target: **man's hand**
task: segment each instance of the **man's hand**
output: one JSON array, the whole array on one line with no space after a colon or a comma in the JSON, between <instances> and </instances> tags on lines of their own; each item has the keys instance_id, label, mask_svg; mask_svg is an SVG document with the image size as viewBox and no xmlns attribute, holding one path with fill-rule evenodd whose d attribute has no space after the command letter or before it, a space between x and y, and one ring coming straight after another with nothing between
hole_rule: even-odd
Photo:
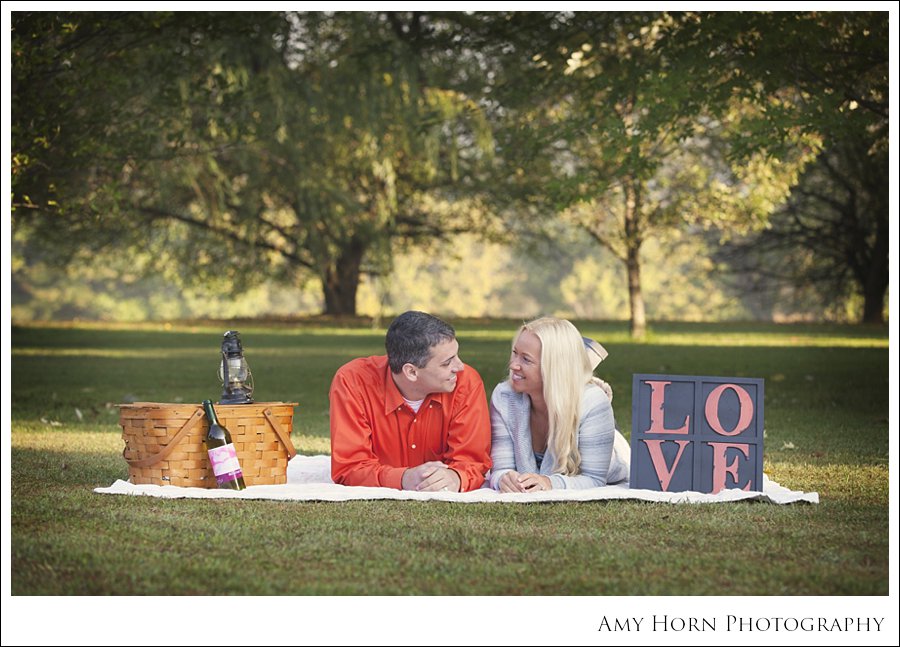
<instances>
[{"instance_id":1,"label":"man's hand","mask_svg":"<svg viewBox=\"0 0 900 647\"><path fill-rule=\"evenodd\" d=\"M418 491L444 491L459 492L461 485L460 477L456 471L445 466L441 465L422 481L417 488Z\"/></svg>"},{"instance_id":2,"label":"man's hand","mask_svg":"<svg viewBox=\"0 0 900 647\"><path fill-rule=\"evenodd\" d=\"M446 466L440 461L430 461L414 467L406 469L401 479L401 488L404 490L418 490L421 483L439 469Z\"/></svg>"},{"instance_id":3,"label":"man's hand","mask_svg":"<svg viewBox=\"0 0 900 647\"><path fill-rule=\"evenodd\" d=\"M453 470L446 467L441 461L431 461L415 467L406 469L401 480L401 487L405 490L428 491L446 491L459 492L461 483L459 475Z\"/></svg>"}]
</instances>

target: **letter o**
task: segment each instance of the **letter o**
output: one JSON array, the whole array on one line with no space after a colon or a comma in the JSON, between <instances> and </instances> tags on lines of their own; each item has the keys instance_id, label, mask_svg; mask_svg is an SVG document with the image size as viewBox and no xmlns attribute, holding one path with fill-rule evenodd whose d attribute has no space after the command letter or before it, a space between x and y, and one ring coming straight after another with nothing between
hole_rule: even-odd
<instances>
[{"instance_id":1,"label":"letter o","mask_svg":"<svg viewBox=\"0 0 900 647\"><path fill-rule=\"evenodd\" d=\"M721 384L711 391L706 401L705 412L706 419L711 428L718 434L725 436L735 436L746 430L752 421L754 410L753 402L746 390L734 384ZM723 428L718 415L720 399L725 390L731 388L738 396L740 407L740 417L734 428L729 432Z\"/></svg>"}]
</instances>

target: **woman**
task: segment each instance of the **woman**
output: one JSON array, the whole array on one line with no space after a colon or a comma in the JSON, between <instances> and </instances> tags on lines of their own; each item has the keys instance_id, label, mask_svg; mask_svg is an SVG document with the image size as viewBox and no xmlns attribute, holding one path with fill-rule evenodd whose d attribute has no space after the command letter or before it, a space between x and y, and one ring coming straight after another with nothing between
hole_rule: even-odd
<instances>
[{"instance_id":1,"label":"woman","mask_svg":"<svg viewBox=\"0 0 900 647\"><path fill-rule=\"evenodd\" d=\"M609 396L592 375L592 365L585 347L585 341L572 323L562 319L544 317L522 325L513 342L509 366L509 378L495 388L491 400L492 444L491 454L493 462L490 485L501 492L526 492L555 489L579 489L602 486L627 480L629 474L630 449L626 440L616 429Z\"/></svg>"}]
</instances>

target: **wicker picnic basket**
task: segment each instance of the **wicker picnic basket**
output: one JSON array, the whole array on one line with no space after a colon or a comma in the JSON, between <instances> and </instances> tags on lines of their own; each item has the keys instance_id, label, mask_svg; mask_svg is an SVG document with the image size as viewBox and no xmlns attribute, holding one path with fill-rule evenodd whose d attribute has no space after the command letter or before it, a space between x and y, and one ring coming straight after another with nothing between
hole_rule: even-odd
<instances>
[{"instance_id":1,"label":"wicker picnic basket","mask_svg":"<svg viewBox=\"0 0 900 647\"><path fill-rule=\"evenodd\" d=\"M125 444L123 455L129 466L131 483L217 488L216 479L211 469L204 440L210 426L200 404L137 403L120 405L120 423ZM270 402L248 404L215 406L220 423L229 430L240 462L246 485L285 484L287 463L297 453L290 438L295 403Z\"/></svg>"}]
</instances>

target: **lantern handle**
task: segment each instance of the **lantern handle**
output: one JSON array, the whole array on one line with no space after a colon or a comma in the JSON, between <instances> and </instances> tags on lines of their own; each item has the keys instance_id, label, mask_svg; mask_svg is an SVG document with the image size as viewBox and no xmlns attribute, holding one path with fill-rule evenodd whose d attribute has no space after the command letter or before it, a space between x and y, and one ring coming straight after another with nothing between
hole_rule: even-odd
<instances>
[{"instance_id":1,"label":"lantern handle","mask_svg":"<svg viewBox=\"0 0 900 647\"><path fill-rule=\"evenodd\" d=\"M224 349L221 354L222 357L220 365L220 378L224 384L222 385L227 385L229 382L229 370L228 366L227 355Z\"/></svg>"},{"instance_id":2,"label":"lantern handle","mask_svg":"<svg viewBox=\"0 0 900 647\"><path fill-rule=\"evenodd\" d=\"M245 359L245 363L247 370L247 376L246 385L249 391L249 395L252 395L255 387L253 375L249 365Z\"/></svg>"}]
</instances>

